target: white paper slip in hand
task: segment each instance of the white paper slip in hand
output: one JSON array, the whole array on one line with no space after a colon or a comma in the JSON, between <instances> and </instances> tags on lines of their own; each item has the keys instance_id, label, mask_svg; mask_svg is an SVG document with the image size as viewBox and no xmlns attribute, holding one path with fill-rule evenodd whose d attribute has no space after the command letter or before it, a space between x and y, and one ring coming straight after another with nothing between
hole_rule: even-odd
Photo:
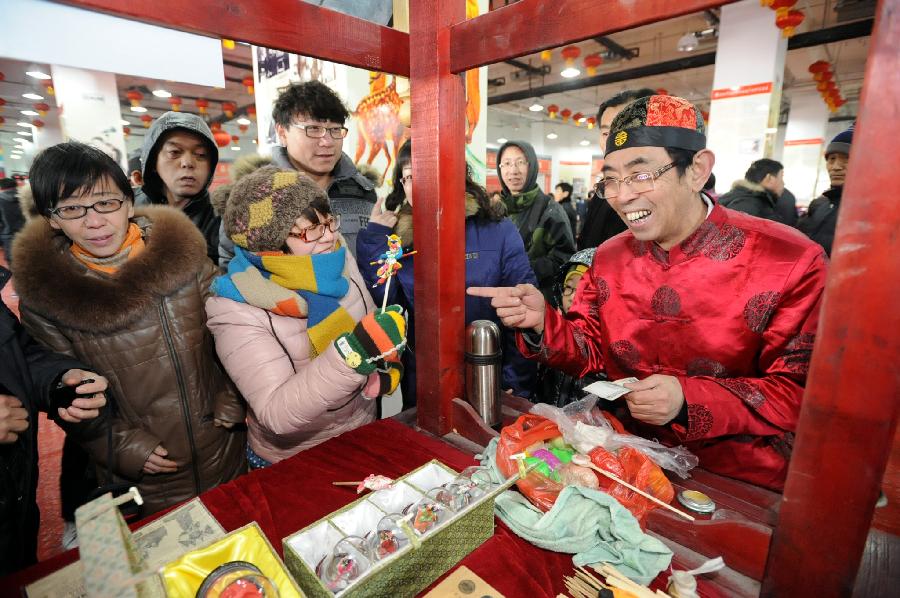
<instances>
[{"instance_id":1,"label":"white paper slip in hand","mask_svg":"<svg viewBox=\"0 0 900 598\"><path fill-rule=\"evenodd\" d=\"M638 378L630 377L611 382L607 381L597 381L585 387L583 392L595 395L607 401L613 401L632 391L621 385L628 383L638 382Z\"/></svg>"}]
</instances>

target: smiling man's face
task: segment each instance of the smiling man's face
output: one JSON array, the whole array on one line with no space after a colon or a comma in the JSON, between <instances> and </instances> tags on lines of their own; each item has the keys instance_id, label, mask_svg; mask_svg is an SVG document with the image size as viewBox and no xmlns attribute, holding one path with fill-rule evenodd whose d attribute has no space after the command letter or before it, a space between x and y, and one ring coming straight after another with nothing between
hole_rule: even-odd
<instances>
[{"instance_id":1,"label":"smiling man's face","mask_svg":"<svg viewBox=\"0 0 900 598\"><path fill-rule=\"evenodd\" d=\"M156 170L165 187L165 193L169 204L179 208L184 206L188 200L203 191L210 176L210 158L208 145L200 135L181 129L175 129L163 137L157 159Z\"/></svg>"}]
</instances>

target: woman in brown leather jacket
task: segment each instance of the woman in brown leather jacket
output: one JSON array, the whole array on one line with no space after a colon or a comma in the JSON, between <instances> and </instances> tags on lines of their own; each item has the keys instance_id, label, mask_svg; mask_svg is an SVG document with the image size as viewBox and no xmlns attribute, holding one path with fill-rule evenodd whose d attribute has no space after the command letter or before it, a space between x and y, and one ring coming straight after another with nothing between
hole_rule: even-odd
<instances>
[{"instance_id":1,"label":"woman in brown leather jacket","mask_svg":"<svg viewBox=\"0 0 900 598\"><path fill-rule=\"evenodd\" d=\"M107 468L107 425L112 425L113 472L117 478L136 482L145 500L145 515L186 500L239 475L246 470L244 406L217 361L204 309L211 281L218 272L206 255L206 241L184 214L167 206L134 210L132 190L123 172L111 158L90 146L69 142L48 148L36 158L29 174L37 210L43 217L32 220L15 240L15 279L24 326L43 344L90 364L109 380L109 393L114 415L98 418L80 438L96 463ZM107 480L107 471L100 471L100 481Z\"/></svg>"}]
</instances>

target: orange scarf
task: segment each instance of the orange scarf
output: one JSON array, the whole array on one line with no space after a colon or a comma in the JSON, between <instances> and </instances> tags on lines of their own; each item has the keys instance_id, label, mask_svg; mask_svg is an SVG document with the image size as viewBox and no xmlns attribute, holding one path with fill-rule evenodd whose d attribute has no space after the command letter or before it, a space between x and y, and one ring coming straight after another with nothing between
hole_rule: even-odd
<instances>
[{"instance_id":1,"label":"orange scarf","mask_svg":"<svg viewBox=\"0 0 900 598\"><path fill-rule=\"evenodd\" d=\"M104 258L98 258L89 253L75 243L70 246L70 250L76 259L92 270L110 275L114 275L125 262L137 256L144 250L145 246L140 227L132 222L129 226L126 236L120 248L114 255Z\"/></svg>"}]
</instances>

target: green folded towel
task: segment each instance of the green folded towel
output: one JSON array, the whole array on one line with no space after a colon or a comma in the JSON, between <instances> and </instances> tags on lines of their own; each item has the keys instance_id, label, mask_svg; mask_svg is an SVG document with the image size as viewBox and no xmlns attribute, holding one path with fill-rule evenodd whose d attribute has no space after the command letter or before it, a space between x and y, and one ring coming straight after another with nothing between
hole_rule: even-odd
<instances>
[{"instance_id":1,"label":"green folded towel","mask_svg":"<svg viewBox=\"0 0 900 598\"><path fill-rule=\"evenodd\" d=\"M633 515L614 498L600 491L577 486L567 486L560 494L550 511L543 513L518 492L509 490L497 496L495 503L495 513L513 532L539 547L557 552L574 553L573 562L581 566L597 563L610 563L637 583L647 584L669 566L673 554L661 541L644 533ZM504 479L496 466L496 449L497 441L495 437L478 458L490 468L496 482Z\"/></svg>"}]
</instances>

